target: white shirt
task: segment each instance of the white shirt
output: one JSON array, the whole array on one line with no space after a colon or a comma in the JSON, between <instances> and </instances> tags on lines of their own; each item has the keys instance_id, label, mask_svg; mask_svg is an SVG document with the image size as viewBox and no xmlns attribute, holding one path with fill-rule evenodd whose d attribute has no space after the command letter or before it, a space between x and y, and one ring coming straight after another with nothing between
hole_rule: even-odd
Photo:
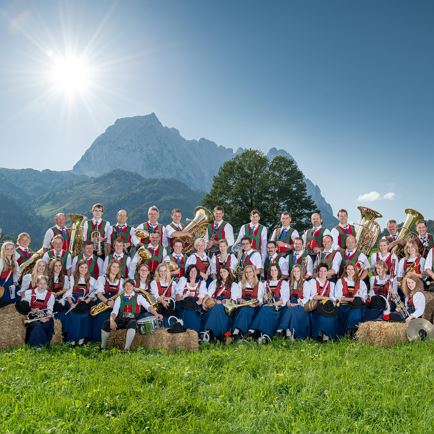
<instances>
[{"instance_id":1,"label":"white shirt","mask_svg":"<svg viewBox=\"0 0 434 434\"><path fill-rule=\"evenodd\" d=\"M394 261L394 276L396 276L398 271L398 264L399 262L397 256L393 253L388 252L384 257L379 251L371 254L370 263L370 267L373 272L375 271L375 265L377 261L377 258L385 262L387 261L391 255L391 261Z\"/></svg>"},{"instance_id":2,"label":"white shirt","mask_svg":"<svg viewBox=\"0 0 434 434\"><path fill-rule=\"evenodd\" d=\"M65 268L67 271L71 269L72 267L72 262L71 255L68 250L65 254L66 256L65 264ZM56 258L57 254L59 254L59 252L55 252L51 259L48 253L52 251L50 250L44 254L42 258L42 260L44 260L48 265L51 260L52 259ZM59 257L62 262L63 264L63 258Z\"/></svg>"},{"instance_id":3,"label":"white shirt","mask_svg":"<svg viewBox=\"0 0 434 434\"><path fill-rule=\"evenodd\" d=\"M400 259L398 267L398 275L397 277L401 278L404 276L405 272L404 267L406 260L405 256L404 258ZM422 273L425 268L425 260L421 255L420 260L420 269ZM410 264L416 261L417 258L410 258L407 260L408 264Z\"/></svg>"},{"instance_id":4,"label":"white shirt","mask_svg":"<svg viewBox=\"0 0 434 434\"><path fill-rule=\"evenodd\" d=\"M336 300L340 300L343 296L343 285L342 281L344 278L340 278L337 282L335 286L335 296ZM367 298L367 289L366 285L363 280L360 280L359 285L360 283L360 286L356 296L361 298L365 302ZM355 285L354 281L347 278L345 278L348 286L353 286Z\"/></svg>"},{"instance_id":5,"label":"white shirt","mask_svg":"<svg viewBox=\"0 0 434 434\"><path fill-rule=\"evenodd\" d=\"M249 259L251 264L256 268L254 269L263 269L263 264L261 256L258 251L254 250L255 249L250 249L249 251L242 254L240 261L240 265L244 267L246 264L247 266L249 262L248 260L244 266L243 256L244 257L245 256L246 257L250 255Z\"/></svg>"},{"instance_id":6,"label":"white shirt","mask_svg":"<svg viewBox=\"0 0 434 434\"><path fill-rule=\"evenodd\" d=\"M117 317L119 314L119 312L121 304L121 300L122 296L116 298L111 314ZM137 304L143 307L148 311L151 306L141 294L140 293L137 297ZM136 293L132 292L130 297L134 296L135 294Z\"/></svg>"},{"instance_id":7,"label":"white shirt","mask_svg":"<svg viewBox=\"0 0 434 434\"><path fill-rule=\"evenodd\" d=\"M47 305L47 313L48 315L52 315L54 305L55 301L55 298L53 294L51 294L48 300ZM46 289L42 292L35 288L36 300L43 301L44 301L47 295L48 291ZM32 290L26 290L24 294L24 300L28 302L30 305L32 293Z\"/></svg>"},{"instance_id":8,"label":"white shirt","mask_svg":"<svg viewBox=\"0 0 434 434\"><path fill-rule=\"evenodd\" d=\"M95 225L99 225L102 219L98 220L94 219L89 220L85 220L83 224L83 239L87 241L88 230L91 230L92 226L91 222ZM111 228L110 224L107 220L103 229L103 235L106 242L109 238L110 233L111 235Z\"/></svg>"},{"instance_id":9,"label":"white shirt","mask_svg":"<svg viewBox=\"0 0 434 434\"><path fill-rule=\"evenodd\" d=\"M432 270L433 260L433 249L431 248L426 258L423 270L425 271L428 270Z\"/></svg>"},{"instance_id":10,"label":"white shirt","mask_svg":"<svg viewBox=\"0 0 434 434\"><path fill-rule=\"evenodd\" d=\"M228 247L231 247L234 243L234 237L233 228L231 224L225 221L226 225L224 227L224 231L225 235L224 240L225 238L228 243ZM208 232L207 230L204 238L206 242L210 239L209 238ZM219 221L218 227L219 229L223 221L223 219L220 223ZM214 226L214 222L211 224L213 228Z\"/></svg>"},{"instance_id":11,"label":"white shirt","mask_svg":"<svg viewBox=\"0 0 434 434\"><path fill-rule=\"evenodd\" d=\"M382 279L378 276L372 276L370 279L370 283L369 296L371 297L375 295L374 288L375 283L376 283L381 286L382 286L389 282L390 286L390 281L388 277L385 278L387 279ZM389 287L396 296L397 292L397 279L393 279L393 281L392 288Z\"/></svg>"},{"instance_id":12,"label":"white shirt","mask_svg":"<svg viewBox=\"0 0 434 434\"><path fill-rule=\"evenodd\" d=\"M217 257L221 255L219 253L218 255L214 255L211 259L211 274L217 274L217 261L220 259ZM238 261L234 254L230 254L227 256L230 256L230 268L233 270L235 270L237 266L238 262ZM227 259L227 257L225 262L224 260L224 263L226 263Z\"/></svg>"},{"instance_id":13,"label":"white shirt","mask_svg":"<svg viewBox=\"0 0 434 434\"><path fill-rule=\"evenodd\" d=\"M162 243L163 247L167 247L168 245L168 241L166 233L166 228L163 224L162 229ZM142 223L136 227L136 231L140 230L144 230L148 231L147 223L150 221ZM140 239L136 236L134 232L132 232L131 234L133 243L136 247L140 242ZM160 223L158 222L154 224L158 225Z\"/></svg>"},{"instance_id":14,"label":"white shirt","mask_svg":"<svg viewBox=\"0 0 434 434\"><path fill-rule=\"evenodd\" d=\"M41 246L45 249L50 249L52 240L55 235L55 234L52 228L50 227L46 232L43 241L43 245ZM61 233L62 229L59 225L56 224L55 226ZM65 227L63 228L66 232L67 228Z\"/></svg>"},{"instance_id":15,"label":"white shirt","mask_svg":"<svg viewBox=\"0 0 434 434\"><path fill-rule=\"evenodd\" d=\"M18 293L19 295L23 294L25 291L29 290L32 278L32 274L30 273L25 275L24 275L22 279L20 291L19 289ZM65 280L67 280L66 278Z\"/></svg>"},{"instance_id":16,"label":"white shirt","mask_svg":"<svg viewBox=\"0 0 434 434\"><path fill-rule=\"evenodd\" d=\"M310 286L310 299L312 299L317 295L322 296L326 296L324 292L327 292L326 287L327 283L329 286L329 299L334 302L336 301L335 296L335 283L327 280L326 279L325 284L321 283L319 279L317 277L316 279L312 279L308 282ZM317 292L317 281L321 288L321 292L319 295Z\"/></svg>"},{"instance_id":17,"label":"white shirt","mask_svg":"<svg viewBox=\"0 0 434 434\"><path fill-rule=\"evenodd\" d=\"M278 236L280 229L285 229L288 231L292 230L291 226L287 226L289 227L279 227L274 229L270 239L270 241L279 241ZM294 243L295 239L299 238L299 234L297 230L294 229L291 235L291 239Z\"/></svg>"},{"instance_id":18,"label":"white shirt","mask_svg":"<svg viewBox=\"0 0 434 434\"><path fill-rule=\"evenodd\" d=\"M334 255L331 268L335 271L336 274L339 274L340 268L342 261L342 256L341 254L338 250ZM326 255L331 254L335 251L333 248L331 249L326 251L326 250L323 251L320 256L320 263L326 261L323 259ZM317 267L320 264L316 264Z\"/></svg>"},{"instance_id":19,"label":"white shirt","mask_svg":"<svg viewBox=\"0 0 434 434\"><path fill-rule=\"evenodd\" d=\"M241 292L238 283L234 282L233 282L231 286L231 294L230 298L235 301L239 298L240 298ZM217 288L217 280L213 280L210 284L208 288L207 293L209 297L213 297L216 292L216 296L217 298L219 291L220 293L221 288Z\"/></svg>"},{"instance_id":20,"label":"white shirt","mask_svg":"<svg viewBox=\"0 0 434 434\"><path fill-rule=\"evenodd\" d=\"M256 297L260 304L262 305L265 292L265 286L263 282L259 281L258 284L258 292L257 297ZM243 283L239 282L240 290L240 297L238 298L242 298L243 288L242 289L242 284ZM251 283L250 285L247 281L246 286L246 288L252 288Z\"/></svg>"},{"instance_id":21,"label":"white shirt","mask_svg":"<svg viewBox=\"0 0 434 434\"><path fill-rule=\"evenodd\" d=\"M425 309L426 302L425 295L420 291L419 291L414 294L413 298L413 302L415 310L414 314L409 315L414 318L418 318L423 316ZM405 304L408 309L408 303L408 297L406 297L405 300Z\"/></svg>"},{"instance_id":22,"label":"white shirt","mask_svg":"<svg viewBox=\"0 0 434 434\"><path fill-rule=\"evenodd\" d=\"M307 303L310 300L311 296L311 286L309 282L305 280L303 286L303 297L301 300L301 304L303 305ZM290 298L293 291L293 289L289 287L289 298ZM299 301L300 303L300 299L299 297Z\"/></svg>"},{"instance_id":23,"label":"white shirt","mask_svg":"<svg viewBox=\"0 0 434 434\"><path fill-rule=\"evenodd\" d=\"M193 293L194 291L197 286L199 290L198 294L198 298L201 299L207 294L206 286L206 282L203 280L191 285L189 283L185 277L181 277L178 283L175 288L174 294L179 295L183 297L194 296ZM184 288L187 291L191 291L191 295L187 292L184 295Z\"/></svg>"},{"instance_id":24,"label":"white shirt","mask_svg":"<svg viewBox=\"0 0 434 434\"><path fill-rule=\"evenodd\" d=\"M95 289L96 289L95 293L98 294L104 294L105 292L105 285L107 280L112 286L119 286L117 293L121 292L123 291L123 287L124 279L117 279L114 281L110 281L109 278L104 275L98 278L95 285Z\"/></svg>"},{"instance_id":25,"label":"white shirt","mask_svg":"<svg viewBox=\"0 0 434 434\"><path fill-rule=\"evenodd\" d=\"M285 305L289 300L289 286L288 281L284 280L281 281L280 292L280 299L283 303L281 304ZM280 281L276 280L271 280L269 281L268 281L264 283L265 287L264 289L266 292L267 288L267 282L268 282L268 285L272 287L276 287Z\"/></svg>"},{"instance_id":26,"label":"white shirt","mask_svg":"<svg viewBox=\"0 0 434 434\"><path fill-rule=\"evenodd\" d=\"M267 254L267 227L263 226L260 234L261 246L260 252L261 254L262 260L264 261ZM242 225L241 227L236 241L235 244L239 244L241 243L241 239L246 235L245 232L245 225ZM254 232L259 224L253 226L250 222L249 224L249 228L252 233Z\"/></svg>"}]
</instances>

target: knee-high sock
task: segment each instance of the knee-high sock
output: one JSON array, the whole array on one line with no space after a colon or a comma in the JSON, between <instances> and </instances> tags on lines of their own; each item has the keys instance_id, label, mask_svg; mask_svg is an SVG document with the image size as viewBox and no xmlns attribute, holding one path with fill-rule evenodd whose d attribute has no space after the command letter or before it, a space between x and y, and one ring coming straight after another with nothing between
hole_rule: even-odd
<instances>
[{"instance_id":1,"label":"knee-high sock","mask_svg":"<svg viewBox=\"0 0 434 434\"><path fill-rule=\"evenodd\" d=\"M126 335L125 350L129 350L130 347L132 343L136 333L136 330L134 329L128 329Z\"/></svg>"},{"instance_id":2,"label":"knee-high sock","mask_svg":"<svg viewBox=\"0 0 434 434\"><path fill-rule=\"evenodd\" d=\"M106 348L107 344L107 341L110 335L110 333L103 330L101 330L101 348Z\"/></svg>"}]
</instances>

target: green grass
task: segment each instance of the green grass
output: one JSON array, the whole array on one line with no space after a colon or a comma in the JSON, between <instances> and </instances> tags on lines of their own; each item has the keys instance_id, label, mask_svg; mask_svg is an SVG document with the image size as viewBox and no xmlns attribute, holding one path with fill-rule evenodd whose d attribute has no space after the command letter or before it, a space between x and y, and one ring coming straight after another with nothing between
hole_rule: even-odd
<instances>
[{"instance_id":1,"label":"green grass","mask_svg":"<svg viewBox=\"0 0 434 434\"><path fill-rule=\"evenodd\" d=\"M38 352L26 348L0 352L0 432L92 432L96 433L151 432L231 432L244 433L281 431L292 432L341 432L434 433L434 341L402 345L388 349L376 348L351 341L345 341L321 345L311 342L291 343L279 340L269 346L259 347L255 344L208 347L196 353L169 353L140 350L127 354L114 350L100 353L92 346L72 350L61 346Z\"/></svg>"}]
</instances>

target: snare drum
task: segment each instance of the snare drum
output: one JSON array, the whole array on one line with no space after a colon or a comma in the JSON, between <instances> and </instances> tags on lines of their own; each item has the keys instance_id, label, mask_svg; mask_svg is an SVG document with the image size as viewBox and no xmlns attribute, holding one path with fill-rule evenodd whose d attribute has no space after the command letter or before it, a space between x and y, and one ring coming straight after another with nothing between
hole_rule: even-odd
<instances>
[{"instance_id":1,"label":"snare drum","mask_svg":"<svg viewBox=\"0 0 434 434\"><path fill-rule=\"evenodd\" d=\"M162 322L156 318L152 316L150 317L146 317L141 319L137 321L137 326L139 333L143 335L146 334L150 333L155 330L161 328L162 324Z\"/></svg>"}]
</instances>

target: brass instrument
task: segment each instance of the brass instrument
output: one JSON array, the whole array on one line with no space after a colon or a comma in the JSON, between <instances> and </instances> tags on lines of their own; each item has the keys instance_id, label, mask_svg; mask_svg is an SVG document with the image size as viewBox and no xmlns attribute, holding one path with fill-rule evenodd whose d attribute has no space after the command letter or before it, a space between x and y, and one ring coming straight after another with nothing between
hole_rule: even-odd
<instances>
[{"instance_id":1,"label":"brass instrument","mask_svg":"<svg viewBox=\"0 0 434 434\"><path fill-rule=\"evenodd\" d=\"M224 307L226 312L228 316L232 316L238 308L249 306L253 306L257 304L258 300L257 299L253 299L249 301L243 301L239 304L231 300L226 300L225 304L224 302Z\"/></svg>"},{"instance_id":2,"label":"brass instrument","mask_svg":"<svg viewBox=\"0 0 434 434\"><path fill-rule=\"evenodd\" d=\"M91 239L93 243L94 252L95 250L98 257L102 255L102 238L100 232L96 230L91 233Z\"/></svg>"},{"instance_id":3,"label":"brass instrument","mask_svg":"<svg viewBox=\"0 0 434 434\"><path fill-rule=\"evenodd\" d=\"M158 308L159 303L151 293L149 290L149 292L139 288L135 288L135 292L142 295L150 305L156 309Z\"/></svg>"},{"instance_id":4,"label":"brass instrument","mask_svg":"<svg viewBox=\"0 0 434 434\"><path fill-rule=\"evenodd\" d=\"M382 214L376 211L366 207L359 206L358 208L361 214L361 219L357 229L356 234L357 249L367 256L368 256L375 245L379 236L381 232L380 225L374 220L382 217Z\"/></svg>"},{"instance_id":5,"label":"brass instrument","mask_svg":"<svg viewBox=\"0 0 434 434\"><path fill-rule=\"evenodd\" d=\"M30 324L34 322L38 321L44 318L52 318L54 314L53 313L49 314L48 313L48 309L39 309L37 310L29 313L26 320L24 320L24 324Z\"/></svg>"},{"instance_id":6,"label":"brass instrument","mask_svg":"<svg viewBox=\"0 0 434 434\"><path fill-rule=\"evenodd\" d=\"M147 230L141 229L135 229L134 234L139 240L149 238L149 232Z\"/></svg>"},{"instance_id":7,"label":"brass instrument","mask_svg":"<svg viewBox=\"0 0 434 434\"><path fill-rule=\"evenodd\" d=\"M200 206L195 208L195 216L187 225L183 230L183 232L187 232L191 234L192 238L185 237L181 237L184 242L184 253L190 253L194 248L194 243L196 239L200 238L204 238L207 232L209 223L210 225L213 221L213 216L211 212L207 209Z\"/></svg>"},{"instance_id":8,"label":"brass instrument","mask_svg":"<svg viewBox=\"0 0 434 434\"><path fill-rule=\"evenodd\" d=\"M405 257L404 249L406 241L413 236L411 229L412 227L418 220L423 219L423 215L417 211L408 207L405 211L406 215L406 219L397 237L396 241L403 241L403 245L397 244L394 248L393 246L392 252L396 254L400 258Z\"/></svg>"},{"instance_id":9,"label":"brass instrument","mask_svg":"<svg viewBox=\"0 0 434 434\"><path fill-rule=\"evenodd\" d=\"M101 302L93 306L90 310L90 315L94 317L111 308L108 304L102 301ZM107 301L115 301L119 296L123 294L124 291L123 291L109 298Z\"/></svg>"},{"instance_id":10,"label":"brass instrument","mask_svg":"<svg viewBox=\"0 0 434 434\"><path fill-rule=\"evenodd\" d=\"M82 252L83 248L83 224L87 217L79 214L75 214L71 213L69 217L71 221L70 236L69 251L72 257L78 256Z\"/></svg>"},{"instance_id":11,"label":"brass instrument","mask_svg":"<svg viewBox=\"0 0 434 434\"><path fill-rule=\"evenodd\" d=\"M152 256L151 252L143 246L142 246L137 250L136 254L140 257L140 261L138 261L137 265L136 269L137 268L146 260L150 259Z\"/></svg>"},{"instance_id":12,"label":"brass instrument","mask_svg":"<svg viewBox=\"0 0 434 434\"><path fill-rule=\"evenodd\" d=\"M35 265L36 261L43 258L44 253L44 249L42 248L36 252L28 259L24 262L22 264L19 271L20 279L25 275L27 274L31 274Z\"/></svg>"},{"instance_id":13,"label":"brass instrument","mask_svg":"<svg viewBox=\"0 0 434 434\"><path fill-rule=\"evenodd\" d=\"M401 299L398 294L396 294L391 296L391 298L394 302L396 306L396 311L398 311L401 316L404 320L410 316L410 314L407 309L404 302Z\"/></svg>"},{"instance_id":14,"label":"brass instrument","mask_svg":"<svg viewBox=\"0 0 434 434\"><path fill-rule=\"evenodd\" d=\"M173 261L169 260L165 260L164 263L167 267L168 270L170 274L172 274L176 273L179 269L179 267L177 263Z\"/></svg>"}]
</instances>

